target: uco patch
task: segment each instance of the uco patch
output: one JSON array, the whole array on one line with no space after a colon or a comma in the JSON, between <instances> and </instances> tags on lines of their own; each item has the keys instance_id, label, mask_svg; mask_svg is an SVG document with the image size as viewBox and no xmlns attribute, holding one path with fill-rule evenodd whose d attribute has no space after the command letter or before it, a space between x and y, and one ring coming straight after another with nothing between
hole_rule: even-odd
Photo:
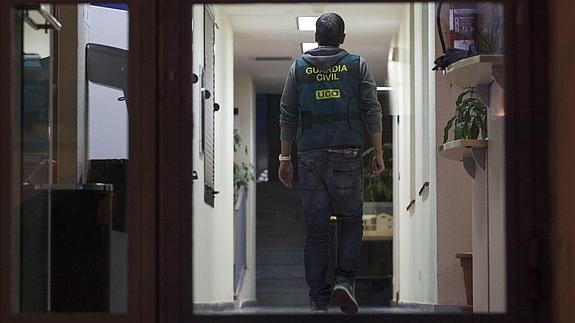
<instances>
[{"instance_id":1,"label":"uco patch","mask_svg":"<svg viewBox=\"0 0 575 323\"><path fill-rule=\"evenodd\" d=\"M315 93L316 100L330 99L339 98L341 97L341 94L340 89L324 89L322 90L317 90Z\"/></svg>"}]
</instances>

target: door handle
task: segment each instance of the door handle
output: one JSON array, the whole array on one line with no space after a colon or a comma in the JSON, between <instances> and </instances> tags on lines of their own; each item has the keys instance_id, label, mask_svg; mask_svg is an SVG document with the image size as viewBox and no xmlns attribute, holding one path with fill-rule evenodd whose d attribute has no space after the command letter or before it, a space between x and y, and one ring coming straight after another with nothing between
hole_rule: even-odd
<instances>
[{"instance_id":1,"label":"door handle","mask_svg":"<svg viewBox=\"0 0 575 323\"><path fill-rule=\"evenodd\" d=\"M418 195L421 196L426 188L429 187L430 182L429 184L429 182L425 182L419 191Z\"/></svg>"},{"instance_id":2,"label":"door handle","mask_svg":"<svg viewBox=\"0 0 575 323\"><path fill-rule=\"evenodd\" d=\"M414 206L416 202L415 200L411 200L409 204L406 209L406 211L408 211Z\"/></svg>"}]
</instances>

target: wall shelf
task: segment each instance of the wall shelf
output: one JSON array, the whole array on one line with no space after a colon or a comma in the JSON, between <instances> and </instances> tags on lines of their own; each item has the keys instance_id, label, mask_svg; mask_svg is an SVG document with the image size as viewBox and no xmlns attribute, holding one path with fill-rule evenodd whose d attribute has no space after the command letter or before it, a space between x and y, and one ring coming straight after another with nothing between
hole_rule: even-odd
<instances>
[{"instance_id":1,"label":"wall shelf","mask_svg":"<svg viewBox=\"0 0 575 323\"><path fill-rule=\"evenodd\" d=\"M473 158L473 149L486 149L488 144L488 140L458 139L460 140L449 141L439 147L439 153L441 157L448 159L459 161L469 158Z\"/></svg>"},{"instance_id":2,"label":"wall shelf","mask_svg":"<svg viewBox=\"0 0 575 323\"><path fill-rule=\"evenodd\" d=\"M444 78L451 84L456 85L462 88L473 86L488 85L495 80L494 79L492 69L493 65L503 65L503 55L478 55L458 61L448 66L444 72Z\"/></svg>"},{"instance_id":3,"label":"wall shelf","mask_svg":"<svg viewBox=\"0 0 575 323\"><path fill-rule=\"evenodd\" d=\"M466 139L455 140L447 142L439 147L439 155L444 158L457 161L462 161L465 169L470 177L475 178L475 170L476 164L484 170L486 165L486 156L485 152L488 146L488 140Z\"/></svg>"}]
</instances>

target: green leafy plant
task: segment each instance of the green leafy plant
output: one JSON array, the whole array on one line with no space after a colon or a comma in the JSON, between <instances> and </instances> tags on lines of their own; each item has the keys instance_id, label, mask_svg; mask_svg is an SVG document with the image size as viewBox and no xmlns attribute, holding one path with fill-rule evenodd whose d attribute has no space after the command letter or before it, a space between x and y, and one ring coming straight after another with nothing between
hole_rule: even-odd
<instances>
[{"instance_id":1,"label":"green leafy plant","mask_svg":"<svg viewBox=\"0 0 575 323\"><path fill-rule=\"evenodd\" d=\"M444 131L443 143L448 142L449 130L454 126L454 140L463 139L478 139L480 132L483 139L487 139L487 108L478 97L476 87L466 87L456 100L455 115L448 121Z\"/></svg>"},{"instance_id":2,"label":"green leafy plant","mask_svg":"<svg viewBox=\"0 0 575 323\"><path fill-rule=\"evenodd\" d=\"M246 186L247 190L247 185L250 181L255 180L255 169L254 165L250 163L242 162L240 166L234 159L234 205L237 201L239 190L242 186ZM237 129L234 129L234 153L238 153L241 149L247 157L248 152L248 148L246 145L242 145L241 141L241 137Z\"/></svg>"},{"instance_id":3,"label":"green leafy plant","mask_svg":"<svg viewBox=\"0 0 575 323\"><path fill-rule=\"evenodd\" d=\"M483 11L491 10L492 14L485 22L479 24L478 31L476 37L476 49L481 54L501 54L503 51L503 17L501 11L500 4L483 4Z\"/></svg>"},{"instance_id":4,"label":"green leafy plant","mask_svg":"<svg viewBox=\"0 0 575 323\"><path fill-rule=\"evenodd\" d=\"M499 23L493 23L482 27L477 34L476 39L477 37L476 45L477 49L480 54L501 54L503 46L502 41L502 28Z\"/></svg>"},{"instance_id":5,"label":"green leafy plant","mask_svg":"<svg viewBox=\"0 0 575 323\"><path fill-rule=\"evenodd\" d=\"M371 162L373 158L373 151L363 158L364 166L364 202L391 202L393 198L393 191L392 148L391 144L383 144L383 153L385 166L385 170L376 178L370 178L371 166Z\"/></svg>"}]
</instances>

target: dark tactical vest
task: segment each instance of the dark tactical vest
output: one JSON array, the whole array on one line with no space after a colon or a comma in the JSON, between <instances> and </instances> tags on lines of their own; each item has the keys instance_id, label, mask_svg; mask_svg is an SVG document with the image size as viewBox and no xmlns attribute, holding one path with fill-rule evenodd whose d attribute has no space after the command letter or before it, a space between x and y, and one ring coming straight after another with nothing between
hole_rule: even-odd
<instances>
[{"instance_id":1,"label":"dark tactical vest","mask_svg":"<svg viewBox=\"0 0 575 323\"><path fill-rule=\"evenodd\" d=\"M363 121L359 108L359 95L361 78L359 63L359 56L348 54L327 70L321 70L301 58L296 61L296 78L298 86L299 118L297 144L299 152L323 148L363 147Z\"/></svg>"}]
</instances>

